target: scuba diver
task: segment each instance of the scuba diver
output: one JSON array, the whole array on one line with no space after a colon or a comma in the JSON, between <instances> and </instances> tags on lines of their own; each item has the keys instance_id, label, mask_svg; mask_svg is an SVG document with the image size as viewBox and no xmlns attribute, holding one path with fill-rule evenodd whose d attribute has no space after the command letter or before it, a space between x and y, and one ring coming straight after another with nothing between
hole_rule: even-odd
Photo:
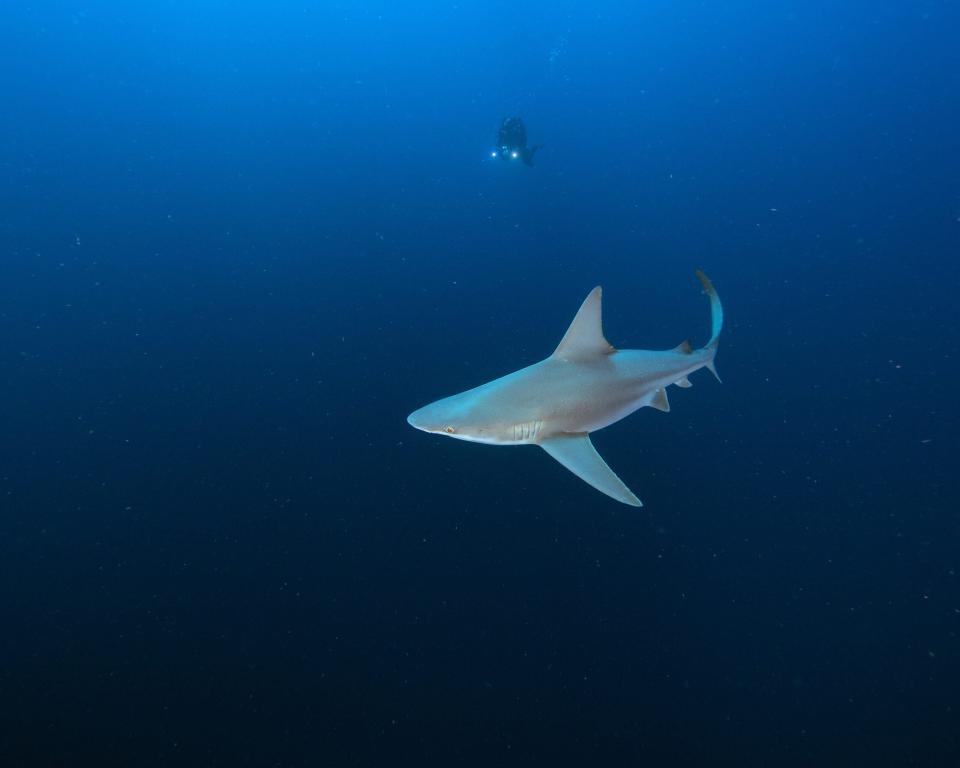
<instances>
[{"instance_id":1,"label":"scuba diver","mask_svg":"<svg viewBox=\"0 0 960 768\"><path fill-rule=\"evenodd\" d=\"M491 157L498 157L504 161L513 161L520 159L525 165L533 167L534 154L544 145L527 146L527 137L525 125L520 117L508 117L503 120L498 132L497 145L495 150L491 152Z\"/></svg>"}]
</instances>

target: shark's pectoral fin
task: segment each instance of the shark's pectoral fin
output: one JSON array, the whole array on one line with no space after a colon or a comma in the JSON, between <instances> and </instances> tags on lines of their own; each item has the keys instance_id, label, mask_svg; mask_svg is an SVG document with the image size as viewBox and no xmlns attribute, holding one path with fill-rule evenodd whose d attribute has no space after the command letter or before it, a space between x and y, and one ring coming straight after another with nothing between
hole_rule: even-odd
<instances>
[{"instance_id":1,"label":"shark's pectoral fin","mask_svg":"<svg viewBox=\"0 0 960 768\"><path fill-rule=\"evenodd\" d=\"M621 502L634 506L642 506L641 502L608 466L594 448L588 434L584 433L550 437L540 442L541 447L565 467L596 489Z\"/></svg>"}]
</instances>

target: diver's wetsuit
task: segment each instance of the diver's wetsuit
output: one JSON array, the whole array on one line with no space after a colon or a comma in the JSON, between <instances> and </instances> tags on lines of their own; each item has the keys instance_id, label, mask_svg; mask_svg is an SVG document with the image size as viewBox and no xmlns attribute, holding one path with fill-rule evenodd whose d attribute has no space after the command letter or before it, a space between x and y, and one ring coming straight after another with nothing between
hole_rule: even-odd
<instances>
[{"instance_id":1,"label":"diver's wetsuit","mask_svg":"<svg viewBox=\"0 0 960 768\"><path fill-rule=\"evenodd\" d=\"M503 119L498 134L497 149L496 153L503 161L521 159L527 166L532 166L534 155L541 145L527 146L527 135L525 125L520 117L508 117Z\"/></svg>"},{"instance_id":2,"label":"diver's wetsuit","mask_svg":"<svg viewBox=\"0 0 960 768\"><path fill-rule=\"evenodd\" d=\"M527 136L525 126L522 120L518 117L509 117L504 119L498 133L498 146L503 147L508 147L512 149L518 149L526 147L527 141Z\"/></svg>"}]
</instances>

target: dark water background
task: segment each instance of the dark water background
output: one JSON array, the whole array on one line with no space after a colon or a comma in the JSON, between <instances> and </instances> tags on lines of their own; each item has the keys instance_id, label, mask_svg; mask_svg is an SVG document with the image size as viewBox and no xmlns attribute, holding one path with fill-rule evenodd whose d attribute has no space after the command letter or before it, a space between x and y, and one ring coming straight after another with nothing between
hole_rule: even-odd
<instances>
[{"instance_id":1,"label":"dark water background","mask_svg":"<svg viewBox=\"0 0 960 768\"><path fill-rule=\"evenodd\" d=\"M0 763L18 765L869 765L960 765L960 485L957 461L960 27L956 2L592 3L112 2L6 3L0 11L0 611ZM404 423L410 410L548 355L591 286L605 285L605 329L615 346L656 348L708 337L708 310L692 272L698 265L714 278L729 318L717 361L724 385L700 372L691 390L673 392L670 415L646 409L595 437L599 450L647 505L640 511L610 502L533 448L500 449L424 436ZM505 114L521 114L542 150L534 170L487 161L496 126Z\"/></svg>"}]
</instances>

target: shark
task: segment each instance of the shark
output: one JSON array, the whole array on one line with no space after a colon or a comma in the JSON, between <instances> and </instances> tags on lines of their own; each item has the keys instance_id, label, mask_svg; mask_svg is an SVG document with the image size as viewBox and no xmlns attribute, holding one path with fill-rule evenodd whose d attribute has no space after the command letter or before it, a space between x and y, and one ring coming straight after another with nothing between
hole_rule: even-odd
<instances>
[{"instance_id":1,"label":"shark","mask_svg":"<svg viewBox=\"0 0 960 768\"><path fill-rule=\"evenodd\" d=\"M408 423L418 430L468 441L496 445L538 445L568 470L599 491L620 502L639 507L643 503L608 466L592 445L590 434L619 421L646 405L664 412L670 411L667 387L690 388L689 375L704 367L720 381L714 363L723 322L723 308L713 284L701 270L695 272L710 303L712 334L706 345L695 350L686 340L670 350L617 350L605 339L602 326L602 289L599 285L588 294L555 351L546 359L474 388L431 403L409 414Z\"/></svg>"}]
</instances>

